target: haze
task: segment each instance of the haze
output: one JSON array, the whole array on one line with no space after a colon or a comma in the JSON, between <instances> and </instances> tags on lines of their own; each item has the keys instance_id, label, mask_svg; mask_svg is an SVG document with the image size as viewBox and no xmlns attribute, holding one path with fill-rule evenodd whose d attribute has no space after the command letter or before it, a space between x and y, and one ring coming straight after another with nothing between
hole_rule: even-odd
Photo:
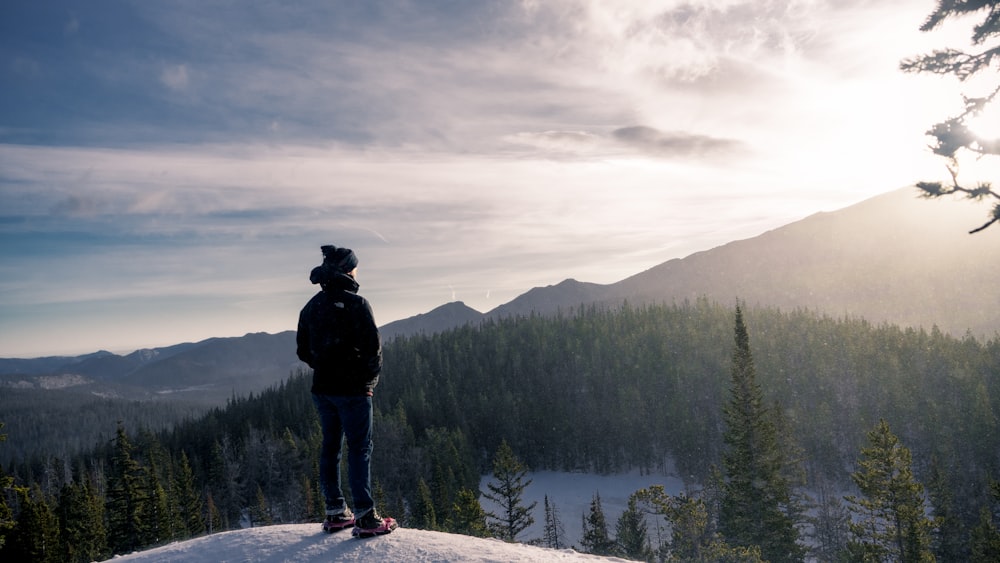
<instances>
[{"instance_id":1,"label":"haze","mask_svg":"<svg viewBox=\"0 0 1000 563\"><path fill-rule=\"evenodd\" d=\"M307 279L324 243L348 246L359 254L361 293L371 300L380 325L456 300L484 312L536 286L572 279L611 283L665 261L760 233L819 211L834 209L944 173L943 163L928 152L924 130L959 108L961 86L948 78L902 74L899 59L946 45L965 46L964 26L924 35L917 29L934 5L932 1L652 1L302 2L294 3L13 1L0 12L0 356L23 357L138 348L255 332L293 329L299 309L316 289Z\"/></svg>"}]
</instances>

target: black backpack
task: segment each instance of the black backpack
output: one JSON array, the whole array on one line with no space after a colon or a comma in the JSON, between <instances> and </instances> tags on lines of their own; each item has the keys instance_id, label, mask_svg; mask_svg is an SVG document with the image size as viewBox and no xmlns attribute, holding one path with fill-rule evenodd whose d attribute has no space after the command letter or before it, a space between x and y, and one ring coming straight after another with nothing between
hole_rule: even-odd
<instances>
[{"instance_id":1,"label":"black backpack","mask_svg":"<svg viewBox=\"0 0 1000 563\"><path fill-rule=\"evenodd\" d=\"M358 331L356 307L349 293L333 294L323 292L324 299L316 302L311 314L310 340L309 344L313 362L312 368L336 371L357 371L362 364L359 350L356 345Z\"/></svg>"}]
</instances>

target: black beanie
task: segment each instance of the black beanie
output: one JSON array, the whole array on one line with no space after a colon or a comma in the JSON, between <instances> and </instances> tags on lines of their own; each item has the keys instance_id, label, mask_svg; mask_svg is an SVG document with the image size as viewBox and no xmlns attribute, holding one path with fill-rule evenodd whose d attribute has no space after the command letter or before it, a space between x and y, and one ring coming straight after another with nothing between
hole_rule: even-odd
<instances>
[{"instance_id":1,"label":"black beanie","mask_svg":"<svg viewBox=\"0 0 1000 563\"><path fill-rule=\"evenodd\" d=\"M324 258L324 263L339 272L344 273L349 273L357 267L358 263L358 259L355 253L351 249L345 248L341 248L331 245L325 245L321 247Z\"/></svg>"}]
</instances>

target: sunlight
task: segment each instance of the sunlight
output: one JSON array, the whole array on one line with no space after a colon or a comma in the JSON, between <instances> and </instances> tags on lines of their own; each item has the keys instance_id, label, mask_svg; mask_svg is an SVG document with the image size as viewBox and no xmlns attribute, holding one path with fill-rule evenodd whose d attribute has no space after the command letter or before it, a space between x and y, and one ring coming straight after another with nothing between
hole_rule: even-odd
<instances>
[{"instance_id":1,"label":"sunlight","mask_svg":"<svg viewBox=\"0 0 1000 563\"><path fill-rule=\"evenodd\" d=\"M971 116L966 120L968 128L979 137L996 143L1000 142L1000 100L986 107L984 111L975 116Z\"/></svg>"}]
</instances>

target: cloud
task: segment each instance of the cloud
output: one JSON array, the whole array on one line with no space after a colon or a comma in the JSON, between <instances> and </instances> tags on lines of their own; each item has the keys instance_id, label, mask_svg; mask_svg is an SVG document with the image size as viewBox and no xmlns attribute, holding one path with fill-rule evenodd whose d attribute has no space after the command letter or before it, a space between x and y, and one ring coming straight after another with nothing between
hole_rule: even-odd
<instances>
[{"instance_id":1,"label":"cloud","mask_svg":"<svg viewBox=\"0 0 1000 563\"><path fill-rule=\"evenodd\" d=\"M176 91L183 91L187 89L189 85L189 78L186 64L182 64L168 66L162 70L160 77L161 82L170 89Z\"/></svg>"},{"instance_id":2,"label":"cloud","mask_svg":"<svg viewBox=\"0 0 1000 563\"><path fill-rule=\"evenodd\" d=\"M682 132L663 132L649 126L630 126L617 129L612 132L612 137L624 144L649 154L658 156L674 158L689 157L700 157L720 155L732 155L743 151L742 143L738 141Z\"/></svg>"},{"instance_id":3,"label":"cloud","mask_svg":"<svg viewBox=\"0 0 1000 563\"><path fill-rule=\"evenodd\" d=\"M678 131L665 132L649 126L637 125L613 129L609 134L602 134L580 131L562 131L522 132L504 137L506 141L513 144L532 148L539 151L537 156L559 157L566 156L581 158L602 158L622 156L641 156L671 159L682 159L733 156L740 156L748 152L743 143L737 140Z\"/></svg>"},{"instance_id":4,"label":"cloud","mask_svg":"<svg viewBox=\"0 0 1000 563\"><path fill-rule=\"evenodd\" d=\"M584 131L557 131L551 130L540 132L522 132L505 136L504 140L511 144L532 147L545 152L567 154L590 154L606 143L602 136Z\"/></svg>"},{"instance_id":5,"label":"cloud","mask_svg":"<svg viewBox=\"0 0 1000 563\"><path fill-rule=\"evenodd\" d=\"M80 28L80 24L79 20L75 15L71 15L69 19L65 24L63 29L65 36L74 35L78 32Z\"/></svg>"}]
</instances>

